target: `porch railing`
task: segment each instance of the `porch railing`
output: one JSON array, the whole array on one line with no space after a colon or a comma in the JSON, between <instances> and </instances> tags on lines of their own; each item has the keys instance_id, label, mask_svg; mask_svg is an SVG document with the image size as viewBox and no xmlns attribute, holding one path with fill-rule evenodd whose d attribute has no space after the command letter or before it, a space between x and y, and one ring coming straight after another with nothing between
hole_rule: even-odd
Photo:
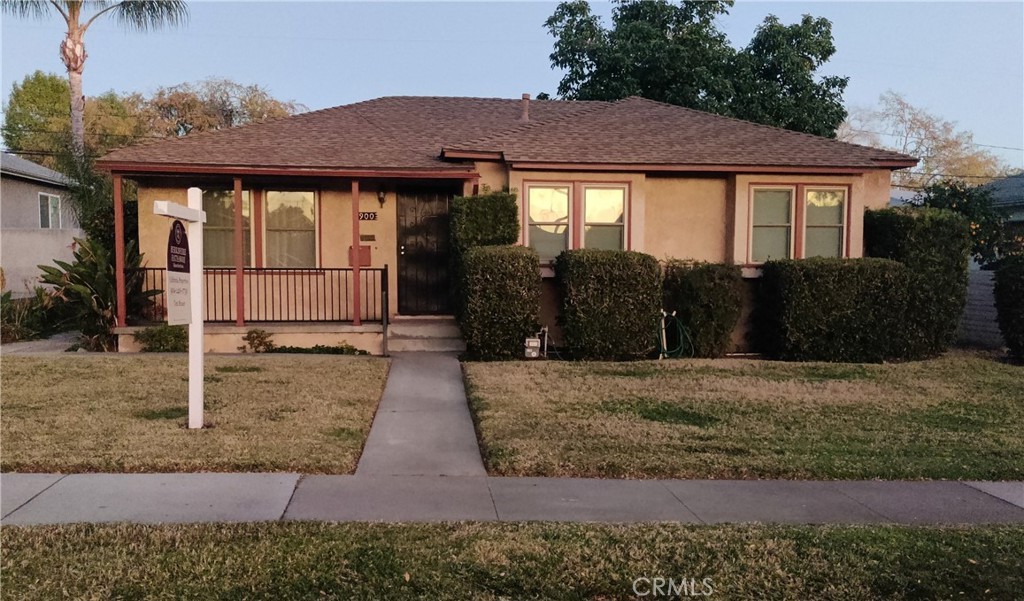
<instances>
[{"instance_id":1,"label":"porch railing","mask_svg":"<svg viewBox=\"0 0 1024 601\"><path fill-rule=\"evenodd\" d=\"M245 268L243 272L244 308L243 321L248 322L353 322L355 317L354 288L354 274L352 268ZM205 268L204 273L205 303L205 322L237 322L236 272L234 268ZM359 299L361 321L384 322L387 312L388 267L379 268L362 267L359 271L361 287ZM162 321L166 315L165 268L143 268L143 290L159 290L144 318L150 321Z\"/></svg>"}]
</instances>

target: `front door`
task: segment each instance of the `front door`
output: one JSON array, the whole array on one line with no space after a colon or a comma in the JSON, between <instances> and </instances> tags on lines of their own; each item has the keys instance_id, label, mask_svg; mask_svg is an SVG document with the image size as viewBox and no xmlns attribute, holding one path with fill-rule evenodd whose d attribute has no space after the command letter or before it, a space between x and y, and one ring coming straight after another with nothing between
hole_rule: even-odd
<instances>
[{"instance_id":1,"label":"front door","mask_svg":"<svg viewBox=\"0 0 1024 601\"><path fill-rule=\"evenodd\" d=\"M435 191L421 191L407 192L399 191L397 195L398 287L398 312L404 315L452 314L449 245L448 203L453 194Z\"/></svg>"}]
</instances>

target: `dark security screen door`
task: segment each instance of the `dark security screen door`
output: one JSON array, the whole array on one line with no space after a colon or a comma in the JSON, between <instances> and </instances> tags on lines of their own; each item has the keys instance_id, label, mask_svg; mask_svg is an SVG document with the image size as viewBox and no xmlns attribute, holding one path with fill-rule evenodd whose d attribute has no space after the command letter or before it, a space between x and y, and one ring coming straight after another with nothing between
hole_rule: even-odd
<instances>
[{"instance_id":1,"label":"dark security screen door","mask_svg":"<svg viewBox=\"0 0 1024 601\"><path fill-rule=\"evenodd\" d=\"M398 311L402 315L431 314L452 314L449 244L448 202L452 195L444 192L428 191L405 192L399 191L397 195L398 231Z\"/></svg>"}]
</instances>

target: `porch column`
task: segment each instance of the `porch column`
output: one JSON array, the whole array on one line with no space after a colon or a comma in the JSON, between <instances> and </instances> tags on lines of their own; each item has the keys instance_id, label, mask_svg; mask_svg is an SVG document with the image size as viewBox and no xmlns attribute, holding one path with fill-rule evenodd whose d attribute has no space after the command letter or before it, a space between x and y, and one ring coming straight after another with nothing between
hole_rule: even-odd
<instances>
[{"instance_id":1,"label":"porch column","mask_svg":"<svg viewBox=\"0 0 1024 601\"><path fill-rule=\"evenodd\" d=\"M236 326L244 326L245 293L244 286L244 248L243 225L243 194L241 178L235 177L234 182L234 256L236 283Z\"/></svg>"},{"instance_id":2,"label":"porch column","mask_svg":"<svg viewBox=\"0 0 1024 601\"><path fill-rule=\"evenodd\" d=\"M113 179L114 229L114 238L116 302L116 325L123 328L126 324L127 307L126 303L125 260L124 213L122 194L122 176L115 174Z\"/></svg>"},{"instance_id":3,"label":"porch column","mask_svg":"<svg viewBox=\"0 0 1024 601\"><path fill-rule=\"evenodd\" d=\"M361 290L360 267L361 260L360 251L359 197L359 180L353 179L351 183L351 211L352 233L352 248L350 256L350 261L352 265L353 281L353 325L361 326Z\"/></svg>"}]
</instances>

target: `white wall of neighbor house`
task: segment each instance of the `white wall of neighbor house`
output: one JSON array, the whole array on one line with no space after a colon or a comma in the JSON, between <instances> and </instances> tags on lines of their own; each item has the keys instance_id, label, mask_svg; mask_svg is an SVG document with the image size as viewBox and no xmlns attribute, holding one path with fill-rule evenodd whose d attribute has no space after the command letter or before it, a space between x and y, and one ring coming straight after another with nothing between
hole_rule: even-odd
<instances>
[{"instance_id":1,"label":"white wall of neighbor house","mask_svg":"<svg viewBox=\"0 0 1024 601\"><path fill-rule=\"evenodd\" d=\"M32 289L39 284L40 264L50 265L55 260L69 261L73 259L73 249L74 239L83 237L84 233L78 226L74 213L66 199L67 193L64 189L39 183L4 177L0 183L0 265L3 269L7 290L11 290L13 297L24 297L32 294ZM40 221L40 193L60 196L60 221L51 228L42 228Z\"/></svg>"}]
</instances>

